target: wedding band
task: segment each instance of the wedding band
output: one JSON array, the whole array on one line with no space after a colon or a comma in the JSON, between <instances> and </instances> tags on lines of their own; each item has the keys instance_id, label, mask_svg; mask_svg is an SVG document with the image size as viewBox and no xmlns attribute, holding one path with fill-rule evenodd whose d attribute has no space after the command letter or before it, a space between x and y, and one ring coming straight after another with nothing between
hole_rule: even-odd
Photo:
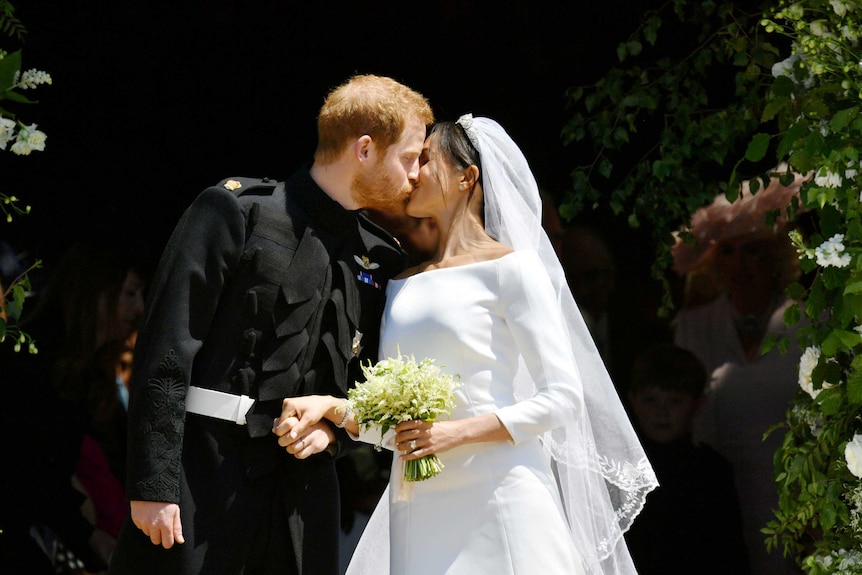
<instances>
[{"instance_id":1,"label":"wedding band","mask_svg":"<svg viewBox=\"0 0 862 575\"><path fill-rule=\"evenodd\" d=\"M409 443L411 450L416 450L416 440L411 440Z\"/></svg>"},{"instance_id":2,"label":"wedding band","mask_svg":"<svg viewBox=\"0 0 862 575\"><path fill-rule=\"evenodd\" d=\"M304 438L300 438L298 442L299 448L301 449L304 445Z\"/></svg>"}]
</instances>

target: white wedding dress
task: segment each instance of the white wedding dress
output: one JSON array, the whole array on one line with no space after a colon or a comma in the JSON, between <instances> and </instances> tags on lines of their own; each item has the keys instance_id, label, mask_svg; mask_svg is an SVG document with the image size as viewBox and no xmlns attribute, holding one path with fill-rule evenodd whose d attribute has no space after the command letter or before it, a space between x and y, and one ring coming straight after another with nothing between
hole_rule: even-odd
<instances>
[{"instance_id":1,"label":"white wedding dress","mask_svg":"<svg viewBox=\"0 0 862 575\"><path fill-rule=\"evenodd\" d=\"M389 486L361 541L347 573L385 573L385 518L379 515L389 509L389 572L394 575L577 574L586 572L571 538L548 455L537 436L582 414L583 402L572 390L581 386L560 385L561 378L578 378L567 334L547 273L535 253L521 250L495 260L427 271L404 279L390 281L382 326L380 358L414 354L417 361L431 357L443 371L461 377L451 420L495 413L514 441L467 444L438 455L445 466L440 475L421 482L402 483L402 462L395 456ZM516 401L512 382L522 357L539 390L536 396ZM372 433L362 440L375 441Z\"/></svg>"}]
</instances>

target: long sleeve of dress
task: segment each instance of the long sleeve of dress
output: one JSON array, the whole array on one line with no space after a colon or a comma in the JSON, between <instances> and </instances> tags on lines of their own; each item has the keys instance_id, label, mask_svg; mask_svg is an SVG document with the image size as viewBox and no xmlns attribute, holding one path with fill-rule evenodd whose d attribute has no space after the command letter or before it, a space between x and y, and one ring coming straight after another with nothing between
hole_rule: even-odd
<instances>
[{"instance_id":1,"label":"long sleeve of dress","mask_svg":"<svg viewBox=\"0 0 862 575\"><path fill-rule=\"evenodd\" d=\"M128 497L133 500L178 502L185 413L185 397L191 377L194 359L209 331L226 279L237 265L243 246L245 220L235 195L219 188L210 188L199 195L178 223L160 262L147 306L147 313L137 341L129 410Z\"/></svg>"},{"instance_id":2,"label":"long sleeve of dress","mask_svg":"<svg viewBox=\"0 0 862 575\"><path fill-rule=\"evenodd\" d=\"M571 419L580 417L583 409L580 378L569 344L568 333L559 314L551 311L559 309L551 283L538 257L526 251L516 259L500 263L517 263L518 265L499 265L500 303L506 323L512 334L516 345L535 384L537 392L533 397L499 409L495 412L516 443L563 425Z\"/></svg>"}]
</instances>

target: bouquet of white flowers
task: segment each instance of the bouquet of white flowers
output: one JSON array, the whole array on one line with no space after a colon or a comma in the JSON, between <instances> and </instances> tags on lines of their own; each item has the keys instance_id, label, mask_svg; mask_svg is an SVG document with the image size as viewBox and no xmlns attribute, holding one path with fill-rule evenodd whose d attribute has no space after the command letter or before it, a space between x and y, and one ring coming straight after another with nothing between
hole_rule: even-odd
<instances>
[{"instance_id":1,"label":"bouquet of white flowers","mask_svg":"<svg viewBox=\"0 0 862 575\"><path fill-rule=\"evenodd\" d=\"M454 406L454 388L458 383L457 378L441 372L431 359L426 358L417 363L413 356L402 356L399 349L398 357L381 360L375 365L361 366L367 381L358 384L348 392L348 408L353 412L357 423L365 430L378 425L381 429L381 436L401 422L415 420L434 421L441 415L448 415ZM436 453L405 462L404 478L407 482L424 480L439 474L443 467Z\"/></svg>"}]
</instances>

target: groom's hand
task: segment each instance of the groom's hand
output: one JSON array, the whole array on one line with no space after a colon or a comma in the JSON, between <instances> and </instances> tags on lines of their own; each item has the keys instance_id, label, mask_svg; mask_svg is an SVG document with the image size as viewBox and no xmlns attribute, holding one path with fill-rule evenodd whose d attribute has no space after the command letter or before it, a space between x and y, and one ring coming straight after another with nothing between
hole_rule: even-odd
<instances>
[{"instance_id":1,"label":"groom's hand","mask_svg":"<svg viewBox=\"0 0 862 575\"><path fill-rule=\"evenodd\" d=\"M318 422L305 429L301 435L295 435L289 432L280 435L278 441L279 445L285 448L288 453L293 455L298 459L304 459L320 452L327 450L331 444L335 441L335 435L331 427L325 422ZM287 421L284 426L290 425L291 422ZM295 421L295 418L288 418L291 419Z\"/></svg>"},{"instance_id":2,"label":"groom's hand","mask_svg":"<svg viewBox=\"0 0 862 575\"><path fill-rule=\"evenodd\" d=\"M130 504L132 521L144 534L148 536L154 545L160 545L169 550L176 543L180 544L184 543L179 507L176 503L141 501L132 500Z\"/></svg>"}]
</instances>

